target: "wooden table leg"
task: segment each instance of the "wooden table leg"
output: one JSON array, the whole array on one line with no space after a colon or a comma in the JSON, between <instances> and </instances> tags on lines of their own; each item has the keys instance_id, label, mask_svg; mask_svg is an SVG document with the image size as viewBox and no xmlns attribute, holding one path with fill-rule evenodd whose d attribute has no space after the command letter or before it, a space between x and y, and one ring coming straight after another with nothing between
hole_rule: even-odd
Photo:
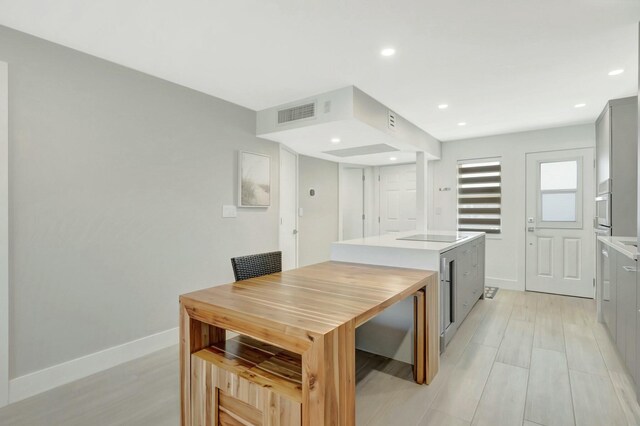
<instances>
[{"instance_id":1,"label":"wooden table leg","mask_svg":"<svg viewBox=\"0 0 640 426\"><path fill-rule=\"evenodd\" d=\"M191 413L191 354L214 343L224 340L226 336L225 330L190 318L188 312L181 302L180 307L180 368L181 402L181 426L192 426Z\"/></svg>"},{"instance_id":2,"label":"wooden table leg","mask_svg":"<svg viewBox=\"0 0 640 426\"><path fill-rule=\"evenodd\" d=\"M426 337L426 323L425 312L426 308L425 299L425 294L424 290L419 290L414 295L414 365L413 369L414 379L418 384L424 384L425 380L425 363L427 358L425 345Z\"/></svg>"},{"instance_id":3,"label":"wooden table leg","mask_svg":"<svg viewBox=\"0 0 640 426\"><path fill-rule=\"evenodd\" d=\"M312 341L312 345L302 356L303 383L302 394L302 426L326 425L355 426L355 322L351 321L322 336L309 336Z\"/></svg>"}]
</instances>

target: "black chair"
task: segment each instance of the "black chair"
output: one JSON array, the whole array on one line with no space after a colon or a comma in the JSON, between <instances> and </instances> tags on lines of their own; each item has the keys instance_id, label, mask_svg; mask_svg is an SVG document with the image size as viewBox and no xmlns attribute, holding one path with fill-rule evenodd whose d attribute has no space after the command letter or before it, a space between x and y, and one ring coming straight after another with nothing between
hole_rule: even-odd
<instances>
[{"instance_id":1,"label":"black chair","mask_svg":"<svg viewBox=\"0 0 640 426\"><path fill-rule=\"evenodd\" d=\"M281 251L275 251L266 253L236 257L231 259L232 267L236 281L244 280L282 271L282 255Z\"/></svg>"}]
</instances>

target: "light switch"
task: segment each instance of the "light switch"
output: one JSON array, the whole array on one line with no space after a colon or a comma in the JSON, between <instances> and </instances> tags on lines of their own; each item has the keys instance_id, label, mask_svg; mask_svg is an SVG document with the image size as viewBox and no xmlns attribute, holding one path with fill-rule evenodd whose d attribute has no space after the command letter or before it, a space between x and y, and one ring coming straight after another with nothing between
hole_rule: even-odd
<instances>
[{"instance_id":1,"label":"light switch","mask_svg":"<svg viewBox=\"0 0 640 426\"><path fill-rule=\"evenodd\" d=\"M222 208L222 217L225 218L236 218L237 216L237 209L235 205L223 205Z\"/></svg>"}]
</instances>

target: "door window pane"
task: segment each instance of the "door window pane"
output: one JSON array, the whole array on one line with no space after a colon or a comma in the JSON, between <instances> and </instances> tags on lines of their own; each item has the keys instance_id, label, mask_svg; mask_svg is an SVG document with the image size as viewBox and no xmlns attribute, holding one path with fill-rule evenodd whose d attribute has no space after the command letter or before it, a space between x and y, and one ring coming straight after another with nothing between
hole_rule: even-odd
<instances>
[{"instance_id":1,"label":"door window pane","mask_svg":"<svg viewBox=\"0 0 640 426\"><path fill-rule=\"evenodd\" d=\"M540 163L540 188L542 191L549 190L558 190L577 189L578 176L577 173L577 163L576 159L571 161L554 162Z\"/></svg>"},{"instance_id":2,"label":"door window pane","mask_svg":"<svg viewBox=\"0 0 640 426\"><path fill-rule=\"evenodd\" d=\"M555 192L553 193L545 193L541 194L542 206L542 222L576 222L576 192Z\"/></svg>"}]
</instances>

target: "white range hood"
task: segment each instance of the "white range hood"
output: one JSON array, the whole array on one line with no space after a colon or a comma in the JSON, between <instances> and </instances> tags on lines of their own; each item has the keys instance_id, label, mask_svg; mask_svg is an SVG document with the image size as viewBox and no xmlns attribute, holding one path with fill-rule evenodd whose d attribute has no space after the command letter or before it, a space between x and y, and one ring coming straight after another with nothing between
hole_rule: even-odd
<instances>
[{"instance_id":1,"label":"white range hood","mask_svg":"<svg viewBox=\"0 0 640 426\"><path fill-rule=\"evenodd\" d=\"M373 166L412 162L416 162L416 152L424 152L428 159L440 159L440 142L429 134L395 113L387 107L353 86L344 88L260 111L257 114L257 136L281 143L301 154L338 162ZM339 139L340 143L332 143L332 139Z\"/></svg>"}]
</instances>

